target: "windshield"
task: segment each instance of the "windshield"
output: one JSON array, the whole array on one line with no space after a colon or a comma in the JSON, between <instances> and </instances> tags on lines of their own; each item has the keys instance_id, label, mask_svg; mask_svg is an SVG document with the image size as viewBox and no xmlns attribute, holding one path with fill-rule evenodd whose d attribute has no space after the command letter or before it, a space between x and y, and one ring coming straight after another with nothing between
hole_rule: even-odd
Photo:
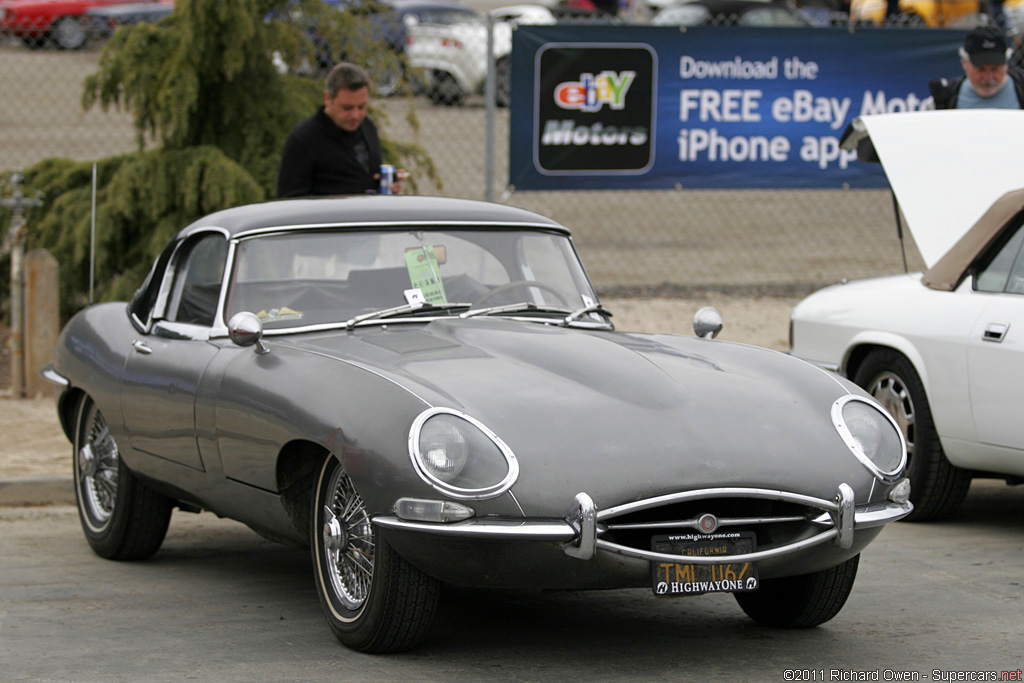
<instances>
[{"instance_id":1,"label":"windshield","mask_svg":"<svg viewBox=\"0 0 1024 683\"><path fill-rule=\"evenodd\" d=\"M243 310L255 313L269 330L345 322L362 315L420 300L436 306L409 314L455 315L471 309L523 303L542 308L575 310L596 303L595 294L567 236L541 231L513 230L435 230L315 231L270 235L242 240L236 250L226 308L226 319ZM464 302L462 310L447 305Z\"/></svg>"}]
</instances>

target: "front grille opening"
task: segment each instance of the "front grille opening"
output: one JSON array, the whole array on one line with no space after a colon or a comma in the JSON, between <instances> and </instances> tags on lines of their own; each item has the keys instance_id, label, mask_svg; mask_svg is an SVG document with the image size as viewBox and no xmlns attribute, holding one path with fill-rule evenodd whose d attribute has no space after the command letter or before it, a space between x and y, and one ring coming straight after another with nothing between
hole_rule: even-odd
<instances>
[{"instance_id":1,"label":"front grille opening","mask_svg":"<svg viewBox=\"0 0 1024 683\"><path fill-rule=\"evenodd\" d=\"M753 531L756 536L758 551L784 545L806 537L814 533L809 520L819 515L821 511L797 504L777 501L747 498L722 498L678 503L640 511L602 520L602 524L612 527L619 525L658 522L690 521L709 513L721 520L744 518L767 519L797 517L801 521L751 523L719 527L719 532L732 531ZM636 529L613 529L601 535L601 539L625 546L642 550L651 550L652 537L680 533L695 533L698 529L684 526Z\"/></svg>"}]
</instances>

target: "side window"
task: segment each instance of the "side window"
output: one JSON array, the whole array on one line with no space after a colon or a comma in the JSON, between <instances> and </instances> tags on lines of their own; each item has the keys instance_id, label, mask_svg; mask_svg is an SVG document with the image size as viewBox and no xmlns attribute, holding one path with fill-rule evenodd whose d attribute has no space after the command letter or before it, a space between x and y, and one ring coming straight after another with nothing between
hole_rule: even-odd
<instances>
[{"instance_id":1,"label":"side window","mask_svg":"<svg viewBox=\"0 0 1024 683\"><path fill-rule=\"evenodd\" d=\"M1024 229L1018 229L1015 235L1008 240L989 263L979 272L976 280L975 289L979 291L997 293L1006 292L1019 294L1024 293L1024 242Z\"/></svg>"},{"instance_id":2,"label":"side window","mask_svg":"<svg viewBox=\"0 0 1024 683\"><path fill-rule=\"evenodd\" d=\"M1005 291L1014 294L1024 294L1024 245L1017 252L1016 261L1010 273ZM1024 234L1024 229L1018 231L1018 238ZM1018 239L1018 242L1024 242L1024 239Z\"/></svg>"},{"instance_id":3,"label":"side window","mask_svg":"<svg viewBox=\"0 0 1024 683\"><path fill-rule=\"evenodd\" d=\"M141 331L148 327L153 308L156 303L167 265L174 250L175 242L171 242L163 250L141 286L134 294L129 307L133 322Z\"/></svg>"},{"instance_id":4,"label":"side window","mask_svg":"<svg viewBox=\"0 0 1024 683\"><path fill-rule=\"evenodd\" d=\"M170 321L207 326L212 326L214 322L228 249L227 242L223 235L216 233L199 237L186 248L186 253L178 262L167 310L166 319Z\"/></svg>"}]
</instances>

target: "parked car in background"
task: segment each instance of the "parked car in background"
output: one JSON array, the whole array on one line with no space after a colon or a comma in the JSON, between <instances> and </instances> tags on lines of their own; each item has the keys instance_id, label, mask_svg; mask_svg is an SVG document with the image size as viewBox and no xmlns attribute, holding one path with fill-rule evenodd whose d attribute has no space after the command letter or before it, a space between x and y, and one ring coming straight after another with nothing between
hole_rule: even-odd
<instances>
[{"instance_id":1,"label":"parked car in background","mask_svg":"<svg viewBox=\"0 0 1024 683\"><path fill-rule=\"evenodd\" d=\"M837 615L853 588L861 552L887 524L909 514L902 435L890 415L854 384L780 352L714 340L723 320L712 308L697 311L694 337L616 332L580 262L569 231L548 217L504 205L436 197L362 196L269 202L220 211L185 227L167 246L131 302L97 304L77 314L63 330L47 377L62 386L57 404L61 423L72 443L78 512L87 543L103 558L126 560L155 554L164 538L173 509L208 511L243 522L271 539L310 546L314 581L329 627L341 642L363 652L389 652L413 647L427 634L438 603L440 582L485 588L574 590L644 586L663 598L731 591L746 614L766 626L811 628Z\"/></svg>"},{"instance_id":2,"label":"parked car in background","mask_svg":"<svg viewBox=\"0 0 1024 683\"><path fill-rule=\"evenodd\" d=\"M391 53L372 63L365 64L373 78L375 95L388 96L396 93L404 81L418 91L423 87L416 75L408 71L408 59L406 53L408 38L408 27L423 22L440 25L457 24L481 17L479 12L452 0L324 0L342 11L353 12L368 19L374 38L389 46ZM315 46L317 75L323 75L336 63L349 58L344 45L333 44L314 27L310 27L308 34Z\"/></svg>"},{"instance_id":3,"label":"parked car in background","mask_svg":"<svg viewBox=\"0 0 1024 683\"><path fill-rule=\"evenodd\" d=\"M900 14L886 18L887 4L886 0L851 0L850 5L850 19L856 22L870 22L876 24L891 23L924 25L934 27L953 27L969 29L979 25L982 20L979 15L989 13L993 10L990 2L975 0L900 0L899 5ZM1024 0L1007 0L1003 3L1003 10L1008 16L1015 15L1024 7Z\"/></svg>"},{"instance_id":4,"label":"parked car in background","mask_svg":"<svg viewBox=\"0 0 1024 683\"><path fill-rule=\"evenodd\" d=\"M914 517L923 520L952 515L964 498L972 477L998 477L1013 483L1024 483L1024 390L1024 185L1017 168L1024 142L1018 133L1024 125L1024 112L997 110L945 110L861 117L844 139L844 146L880 159L924 263L926 271L839 284L814 293L794 308L791 323L791 354L848 376L886 406L903 430L907 445Z\"/></svg>"},{"instance_id":5,"label":"parked car in background","mask_svg":"<svg viewBox=\"0 0 1024 683\"><path fill-rule=\"evenodd\" d=\"M482 92L488 68L487 38L488 34L487 18L484 13L475 10L456 23L409 22L406 52L411 66L422 71L426 90L435 105L460 105L466 96ZM506 24L499 23L494 26L493 49L496 60L503 60L500 69L509 73L508 58L511 53L511 28ZM508 103L499 96L500 104Z\"/></svg>"},{"instance_id":6,"label":"parked car in background","mask_svg":"<svg viewBox=\"0 0 1024 683\"><path fill-rule=\"evenodd\" d=\"M687 26L687 27L707 25L770 27L809 27L817 25L811 18L786 0L682 0L673 4L665 6L652 17L650 23L654 25Z\"/></svg>"},{"instance_id":7,"label":"parked car in background","mask_svg":"<svg viewBox=\"0 0 1024 683\"><path fill-rule=\"evenodd\" d=\"M158 0L146 2L135 2L95 7L86 10L85 15L87 29L92 36L105 41L120 25L132 25L140 23L153 23L173 12L174 6L174 0Z\"/></svg>"},{"instance_id":8,"label":"parked car in background","mask_svg":"<svg viewBox=\"0 0 1024 683\"><path fill-rule=\"evenodd\" d=\"M418 23L409 27L407 54L412 65L423 70L427 84L427 90L434 104L451 106L463 103L466 97L484 92L488 68L488 16L481 14L471 20L447 26L427 23ZM551 6L530 3L496 7L489 12L493 25L493 54L495 62L496 103L500 106L508 106L510 98L512 31L516 25L567 23L622 23L619 18L599 12L582 10L562 4Z\"/></svg>"},{"instance_id":9,"label":"parked car in background","mask_svg":"<svg viewBox=\"0 0 1024 683\"><path fill-rule=\"evenodd\" d=\"M126 0L0 0L0 31L21 38L29 47L38 47L51 43L62 49L77 49L85 45L90 36L83 15L90 8L123 4Z\"/></svg>"}]
</instances>

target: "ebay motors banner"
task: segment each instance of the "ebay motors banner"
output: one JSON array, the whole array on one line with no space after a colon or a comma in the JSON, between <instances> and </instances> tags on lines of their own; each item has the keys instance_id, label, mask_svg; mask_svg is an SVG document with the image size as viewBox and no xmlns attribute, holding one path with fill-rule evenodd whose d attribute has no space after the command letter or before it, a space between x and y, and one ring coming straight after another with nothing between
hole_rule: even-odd
<instances>
[{"instance_id":1,"label":"ebay motors banner","mask_svg":"<svg viewBox=\"0 0 1024 683\"><path fill-rule=\"evenodd\" d=\"M510 126L510 184L518 190L702 188L868 188L888 185L878 164L857 162L855 152L839 150L839 139L851 120L861 115L932 108L927 84L930 79L963 75L957 51L965 36L962 31L909 29L811 29L722 27L586 26L518 26L513 39Z\"/></svg>"}]
</instances>

